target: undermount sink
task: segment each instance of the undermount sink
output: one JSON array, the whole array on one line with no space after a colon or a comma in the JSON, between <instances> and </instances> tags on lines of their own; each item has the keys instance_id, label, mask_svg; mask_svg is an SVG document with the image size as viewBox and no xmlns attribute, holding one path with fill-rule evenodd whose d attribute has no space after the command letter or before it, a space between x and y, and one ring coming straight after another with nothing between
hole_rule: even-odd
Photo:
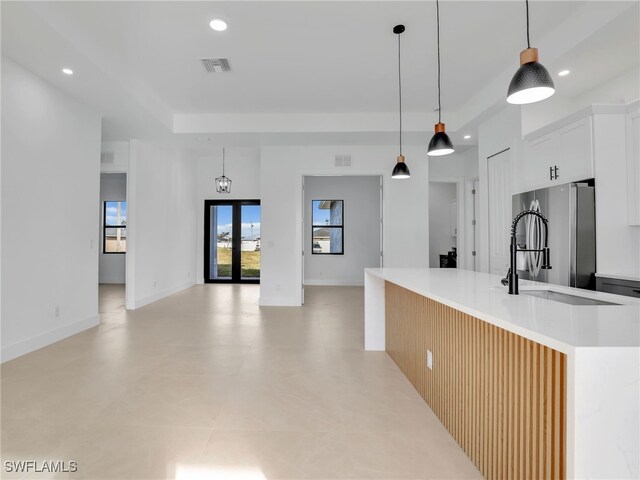
<instances>
[{"instance_id":1,"label":"undermount sink","mask_svg":"<svg viewBox=\"0 0 640 480\"><path fill-rule=\"evenodd\" d=\"M562 303L573 305L593 306L604 305L621 305L621 304L599 300L576 295L567 294L548 289L534 289L528 290L520 288L520 294L532 296Z\"/></svg>"}]
</instances>

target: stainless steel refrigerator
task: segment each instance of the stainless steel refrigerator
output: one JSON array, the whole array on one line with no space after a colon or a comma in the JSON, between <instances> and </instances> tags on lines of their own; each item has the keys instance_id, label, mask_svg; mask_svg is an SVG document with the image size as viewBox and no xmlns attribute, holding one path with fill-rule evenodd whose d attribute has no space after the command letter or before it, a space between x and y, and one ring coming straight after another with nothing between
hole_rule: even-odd
<instances>
[{"instance_id":1,"label":"stainless steel refrigerator","mask_svg":"<svg viewBox=\"0 0 640 480\"><path fill-rule=\"evenodd\" d=\"M548 220L550 253L552 270L541 270L535 275L535 268L531 268L531 258L522 253L518 253L518 273L521 279L530 279L548 283L595 290L596 253L595 206L595 189L593 180L566 184L513 195L512 202L513 216L533 206L539 206L539 210ZM518 244L524 248L528 239L532 244L532 238L536 238L537 232L530 231L541 226L521 221L516 232Z\"/></svg>"}]
</instances>

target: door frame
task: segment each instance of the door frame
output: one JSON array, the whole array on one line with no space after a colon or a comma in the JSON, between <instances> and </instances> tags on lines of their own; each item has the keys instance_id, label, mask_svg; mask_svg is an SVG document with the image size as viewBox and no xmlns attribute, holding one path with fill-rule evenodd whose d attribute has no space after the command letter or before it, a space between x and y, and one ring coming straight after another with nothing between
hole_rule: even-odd
<instances>
[{"instance_id":1,"label":"door frame","mask_svg":"<svg viewBox=\"0 0 640 480\"><path fill-rule=\"evenodd\" d=\"M478 175L468 180L466 184L466 189L467 197L465 210L469 213L469 217L466 223L470 230L468 234L465 249L468 255L468 260L466 269L476 271L480 271L480 255L479 242L480 232L479 228L480 192L480 181Z\"/></svg>"},{"instance_id":2,"label":"door frame","mask_svg":"<svg viewBox=\"0 0 640 480\"><path fill-rule=\"evenodd\" d=\"M467 253L465 249L466 239L466 210L465 179L463 176L449 176L447 177L437 177L433 179L429 179L429 183L447 183L454 184L456 188L456 200L457 220L456 224L457 232L456 240L457 258L457 269L466 269ZM430 225L428 231L430 233Z\"/></svg>"},{"instance_id":3,"label":"door frame","mask_svg":"<svg viewBox=\"0 0 640 480\"><path fill-rule=\"evenodd\" d=\"M242 210L242 206L247 205L260 206L260 199L248 200L243 200L231 199L227 200L217 199L205 199L204 204L204 269L203 271L204 283L226 283L259 284L261 279L243 279L241 275L241 250ZM211 226L210 207L217 205L232 205L232 269L231 278L215 279L210 278L210 240Z\"/></svg>"}]
</instances>

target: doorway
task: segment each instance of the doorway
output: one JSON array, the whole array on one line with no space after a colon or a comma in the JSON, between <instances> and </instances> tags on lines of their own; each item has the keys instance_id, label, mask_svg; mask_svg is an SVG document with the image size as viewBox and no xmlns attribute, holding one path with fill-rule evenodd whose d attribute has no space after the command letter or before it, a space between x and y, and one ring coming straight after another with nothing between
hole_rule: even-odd
<instances>
[{"instance_id":1,"label":"doorway","mask_svg":"<svg viewBox=\"0 0 640 480\"><path fill-rule=\"evenodd\" d=\"M100 202L99 206L100 240L98 271L99 313L113 313L118 310L124 311L126 300L126 284L127 230L128 209L127 194L127 174L123 172L113 173L101 172L100 177Z\"/></svg>"},{"instance_id":2,"label":"doorway","mask_svg":"<svg viewBox=\"0 0 640 480\"><path fill-rule=\"evenodd\" d=\"M302 301L304 305L304 286L364 286L364 269L382 267L383 239L382 207L383 203L382 177L378 175L307 175L302 177L302 277Z\"/></svg>"},{"instance_id":3,"label":"doorway","mask_svg":"<svg viewBox=\"0 0 640 480\"><path fill-rule=\"evenodd\" d=\"M458 183L441 181L431 181L429 185L429 268L458 268L458 255L459 228L458 209Z\"/></svg>"},{"instance_id":4,"label":"doorway","mask_svg":"<svg viewBox=\"0 0 640 480\"><path fill-rule=\"evenodd\" d=\"M259 283L260 277L260 200L205 200L204 283Z\"/></svg>"}]
</instances>

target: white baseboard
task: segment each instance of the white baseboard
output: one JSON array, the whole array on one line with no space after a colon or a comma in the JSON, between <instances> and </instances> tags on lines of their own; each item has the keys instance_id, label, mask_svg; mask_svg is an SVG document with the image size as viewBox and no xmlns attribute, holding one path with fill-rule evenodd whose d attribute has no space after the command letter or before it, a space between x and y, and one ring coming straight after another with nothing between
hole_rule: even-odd
<instances>
[{"instance_id":1,"label":"white baseboard","mask_svg":"<svg viewBox=\"0 0 640 480\"><path fill-rule=\"evenodd\" d=\"M171 295L191 287L195 285L194 281L190 281L183 284L172 287L142 298L134 300L134 305L133 309L137 309Z\"/></svg>"},{"instance_id":2,"label":"white baseboard","mask_svg":"<svg viewBox=\"0 0 640 480\"><path fill-rule=\"evenodd\" d=\"M305 285L314 286L364 286L364 279L358 280L331 279L306 279L304 282Z\"/></svg>"},{"instance_id":3,"label":"white baseboard","mask_svg":"<svg viewBox=\"0 0 640 480\"><path fill-rule=\"evenodd\" d=\"M300 297L265 297L261 296L259 299L259 306L301 306L301 301Z\"/></svg>"},{"instance_id":4,"label":"white baseboard","mask_svg":"<svg viewBox=\"0 0 640 480\"><path fill-rule=\"evenodd\" d=\"M98 314L79 321L65 325L50 331L40 334L36 336L1 348L0 351L0 362L5 362L29 353L61 340L96 326L100 323Z\"/></svg>"}]
</instances>

